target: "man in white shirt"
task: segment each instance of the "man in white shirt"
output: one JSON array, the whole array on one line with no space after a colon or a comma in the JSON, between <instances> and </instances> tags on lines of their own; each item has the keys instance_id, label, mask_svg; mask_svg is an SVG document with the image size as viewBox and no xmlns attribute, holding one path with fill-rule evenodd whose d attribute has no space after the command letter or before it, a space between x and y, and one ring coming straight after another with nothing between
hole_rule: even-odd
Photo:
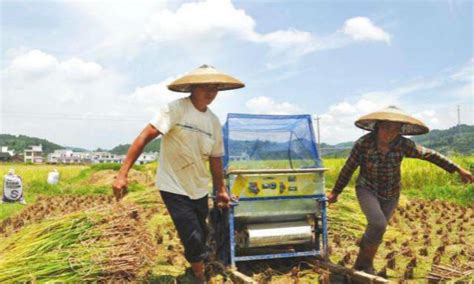
<instances>
[{"instance_id":1,"label":"man in white shirt","mask_svg":"<svg viewBox=\"0 0 474 284\"><path fill-rule=\"evenodd\" d=\"M216 190L216 198L220 207L228 207L230 199L224 184L223 175L222 157L224 153L221 125L217 117L208 107L215 98L219 91L241 88L245 85L238 80L217 70L210 66L204 65L168 85L169 90L180 92L191 92L191 96L176 100L162 107L129 148L126 158L113 185L114 194L119 201L126 192L128 172L143 150L146 144L158 136L163 134L160 152L160 162L157 174L157 186L178 232L185 249L185 257L190 262L194 275L199 282L205 282L204 269L204 260L207 256L206 239L207 235L206 220L208 213L208 185L212 176L213 185ZM210 175L207 167L209 161Z\"/></svg>"}]
</instances>

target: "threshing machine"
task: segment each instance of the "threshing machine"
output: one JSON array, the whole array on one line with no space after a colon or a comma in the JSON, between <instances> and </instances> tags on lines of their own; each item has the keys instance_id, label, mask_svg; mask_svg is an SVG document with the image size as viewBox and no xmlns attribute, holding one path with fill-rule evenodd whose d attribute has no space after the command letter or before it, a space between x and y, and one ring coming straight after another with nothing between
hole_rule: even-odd
<instances>
[{"instance_id":1,"label":"threshing machine","mask_svg":"<svg viewBox=\"0 0 474 284\"><path fill-rule=\"evenodd\" d=\"M214 230L220 244L219 251L220 259L234 267L237 262L255 260L311 256L327 256L327 222L324 189L324 171L316 144L310 115L269 115L229 114L223 131L225 148L224 166L229 194L236 197L225 217L225 229L220 225Z\"/></svg>"}]
</instances>

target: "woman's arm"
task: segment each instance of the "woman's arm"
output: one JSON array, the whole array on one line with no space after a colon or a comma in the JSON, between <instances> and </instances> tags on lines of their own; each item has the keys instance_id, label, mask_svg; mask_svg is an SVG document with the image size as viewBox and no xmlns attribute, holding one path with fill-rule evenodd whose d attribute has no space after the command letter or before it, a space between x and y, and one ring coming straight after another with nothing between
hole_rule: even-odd
<instances>
[{"instance_id":1,"label":"woman's arm","mask_svg":"<svg viewBox=\"0 0 474 284\"><path fill-rule=\"evenodd\" d=\"M419 145L412 141L407 139L407 142L405 148L405 154L407 157L420 159L428 161L449 172L449 173L458 172L461 177L462 181L466 183L474 183L474 178L472 174L443 155L434 150Z\"/></svg>"},{"instance_id":2,"label":"woman's arm","mask_svg":"<svg viewBox=\"0 0 474 284\"><path fill-rule=\"evenodd\" d=\"M351 151L350 155L340 172L338 178L332 191L328 196L328 202L333 203L337 201L338 195L342 192L344 188L349 182L354 172L359 165L360 161L360 157L361 147L360 143L356 143Z\"/></svg>"}]
</instances>

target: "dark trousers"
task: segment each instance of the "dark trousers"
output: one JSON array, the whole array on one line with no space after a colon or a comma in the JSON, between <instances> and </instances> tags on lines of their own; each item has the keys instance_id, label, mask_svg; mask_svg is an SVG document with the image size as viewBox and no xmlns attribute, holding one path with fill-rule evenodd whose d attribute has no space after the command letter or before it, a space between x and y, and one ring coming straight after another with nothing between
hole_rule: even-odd
<instances>
[{"instance_id":1,"label":"dark trousers","mask_svg":"<svg viewBox=\"0 0 474 284\"><path fill-rule=\"evenodd\" d=\"M209 210L208 205L208 199L207 195L201 199L193 200L186 196L160 191L161 196L165 204L172 219L185 250L185 257L187 261L192 263L202 261L207 257L208 251L206 243L208 232L206 222Z\"/></svg>"},{"instance_id":2,"label":"dark trousers","mask_svg":"<svg viewBox=\"0 0 474 284\"><path fill-rule=\"evenodd\" d=\"M361 241L361 247L368 245L379 245L382 241L383 236L386 230L388 222L393 214L396 207L397 207L399 198L396 198L388 200L384 200L379 198L367 188L360 188L356 188L356 193L360 207L367 219L367 226Z\"/></svg>"}]
</instances>

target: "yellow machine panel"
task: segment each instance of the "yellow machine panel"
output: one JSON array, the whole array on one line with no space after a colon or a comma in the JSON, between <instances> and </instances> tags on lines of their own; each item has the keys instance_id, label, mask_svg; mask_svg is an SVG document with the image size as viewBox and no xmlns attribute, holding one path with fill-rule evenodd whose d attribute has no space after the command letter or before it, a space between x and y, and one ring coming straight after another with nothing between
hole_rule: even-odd
<instances>
[{"instance_id":1,"label":"yellow machine panel","mask_svg":"<svg viewBox=\"0 0 474 284\"><path fill-rule=\"evenodd\" d=\"M318 173L293 173L289 174L238 174L231 186L231 194L240 198L264 197L287 196L297 196L312 195L322 193L324 185L323 182L322 174Z\"/></svg>"}]
</instances>

